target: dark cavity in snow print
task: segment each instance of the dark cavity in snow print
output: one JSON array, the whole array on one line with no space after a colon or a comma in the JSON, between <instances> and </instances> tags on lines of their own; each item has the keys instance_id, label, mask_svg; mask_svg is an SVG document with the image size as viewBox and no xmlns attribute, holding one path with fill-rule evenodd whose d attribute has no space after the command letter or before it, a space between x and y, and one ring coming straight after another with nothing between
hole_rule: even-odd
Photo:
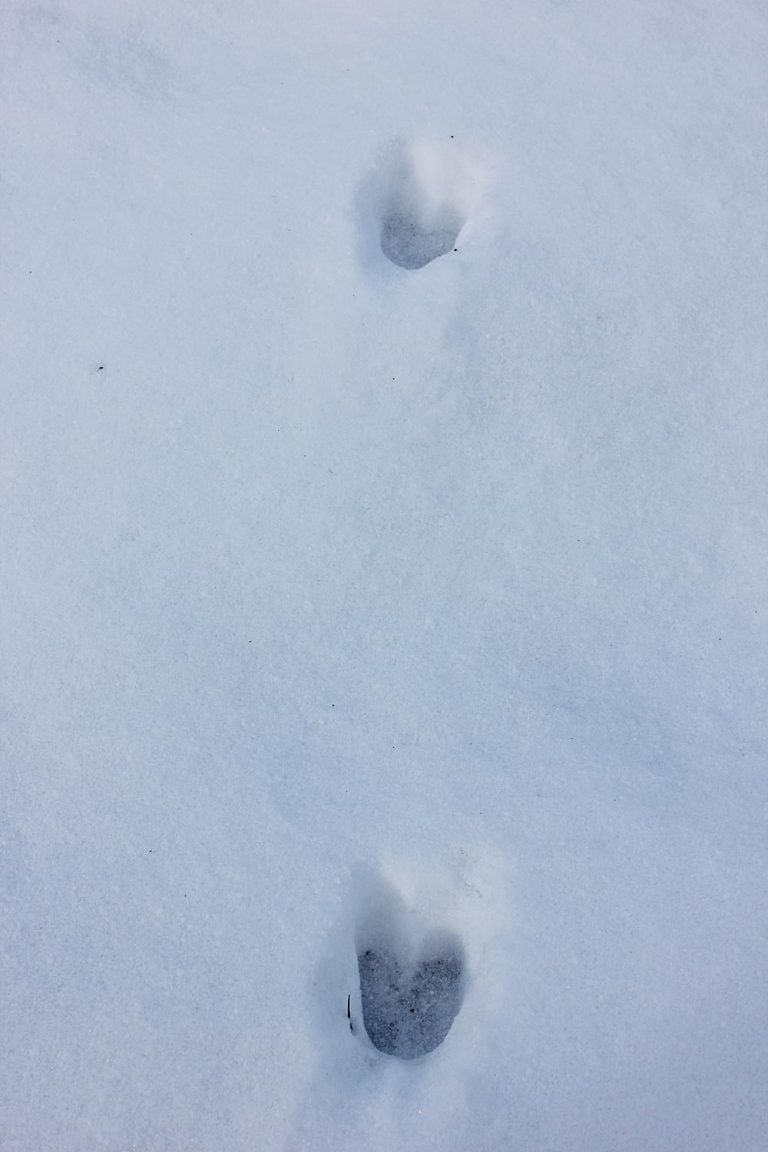
<instances>
[{"instance_id":1,"label":"dark cavity in snow print","mask_svg":"<svg viewBox=\"0 0 768 1152\"><path fill-rule=\"evenodd\" d=\"M386 948L368 948L358 955L363 1020L368 1036L375 1047L381 1051L408 1060L418 1058L434 1050L444 1041L461 1006L464 963L462 944L454 937L442 936L439 940L435 939L414 965Z\"/></svg>"},{"instance_id":2,"label":"dark cavity in snow print","mask_svg":"<svg viewBox=\"0 0 768 1152\"><path fill-rule=\"evenodd\" d=\"M417 270L443 255L453 250L464 220L450 207L442 206L435 212L427 216L420 213L417 206L404 204L391 204L382 222L381 235L381 249L385 256L394 264L407 270Z\"/></svg>"},{"instance_id":3,"label":"dark cavity in snow print","mask_svg":"<svg viewBox=\"0 0 768 1152\"><path fill-rule=\"evenodd\" d=\"M398 892L382 876L369 874L358 888L359 906L356 941L363 1023L371 1043L380 1051L407 1060L419 1058L435 1050L445 1039L464 1000L465 949L457 935L447 930L425 931L425 925L415 912L406 908Z\"/></svg>"},{"instance_id":4,"label":"dark cavity in snow print","mask_svg":"<svg viewBox=\"0 0 768 1152\"><path fill-rule=\"evenodd\" d=\"M432 157L429 163L422 154L420 163L416 153L403 151L390 172L381 211L380 244L383 253L394 265L407 270L418 270L441 256L453 251L459 234L468 218L461 183L449 164Z\"/></svg>"}]
</instances>

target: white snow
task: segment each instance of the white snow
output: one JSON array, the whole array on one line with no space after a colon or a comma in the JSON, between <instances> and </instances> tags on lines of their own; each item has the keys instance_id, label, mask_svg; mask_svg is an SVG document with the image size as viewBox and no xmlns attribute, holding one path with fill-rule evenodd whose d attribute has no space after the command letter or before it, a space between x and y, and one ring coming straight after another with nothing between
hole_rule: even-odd
<instances>
[{"instance_id":1,"label":"white snow","mask_svg":"<svg viewBox=\"0 0 768 1152\"><path fill-rule=\"evenodd\" d=\"M234 0L8 0L2 14L0 556L0 1147L3 1152L315 1152L507 1152L765 1152L768 1129L768 201L768 12L762 0L482 0L291 0L271 5ZM376 1052L362 1026L355 942L375 912L383 892L411 934L448 933L465 949L461 1007L443 1044L416 1061ZM414 271L381 253L385 225L408 260L445 252Z\"/></svg>"}]
</instances>

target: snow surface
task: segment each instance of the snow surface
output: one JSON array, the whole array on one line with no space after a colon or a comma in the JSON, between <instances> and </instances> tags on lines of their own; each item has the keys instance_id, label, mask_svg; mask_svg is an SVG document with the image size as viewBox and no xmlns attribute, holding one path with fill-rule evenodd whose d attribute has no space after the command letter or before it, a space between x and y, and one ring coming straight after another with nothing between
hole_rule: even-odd
<instances>
[{"instance_id":1,"label":"snow surface","mask_svg":"<svg viewBox=\"0 0 768 1152\"><path fill-rule=\"evenodd\" d=\"M4 1152L359 1150L761 1152L768 1148L768 197L768 11L763 0L408 0L166 0L8 0L2 5L0 668L1 735L0 1148ZM415 1061L376 1052L362 1025L356 945L382 902L400 911L392 946L442 933L464 951L460 1008L443 1044Z\"/></svg>"}]
</instances>

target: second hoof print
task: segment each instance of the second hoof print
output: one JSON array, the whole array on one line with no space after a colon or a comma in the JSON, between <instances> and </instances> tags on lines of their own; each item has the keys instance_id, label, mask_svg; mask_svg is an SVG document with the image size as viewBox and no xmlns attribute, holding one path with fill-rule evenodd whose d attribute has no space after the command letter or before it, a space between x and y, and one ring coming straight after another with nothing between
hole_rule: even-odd
<instances>
[{"instance_id":1,"label":"second hoof print","mask_svg":"<svg viewBox=\"0 0 768 1152\"><path fill-rule=\"evenodd\" d=\"M465 162L451 150L428 146L420 146L401 151L398 160L393 165L383 206L380 234L381 251L395 266L411 271L420 269L440 257L453 251L459 235L467 220L473 192L471 175Z\"/></svg>"}]
</instances>

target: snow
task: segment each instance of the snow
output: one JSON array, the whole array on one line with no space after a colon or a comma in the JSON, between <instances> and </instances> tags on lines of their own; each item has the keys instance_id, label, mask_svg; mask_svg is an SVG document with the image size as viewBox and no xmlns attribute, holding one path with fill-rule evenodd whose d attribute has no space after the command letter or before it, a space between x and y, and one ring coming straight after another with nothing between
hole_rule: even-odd
<instances>
[{"instance_id":1,"label":"snow","mask_svg":"<svg viewBox=\"0 0 768 1152\"><path fill-rule=\"evenodd\" d=\"M0 901L0 1148L5 1152L325 1150L764 1152L768 1120L768 585L768 326L768 203L765 197L768 18L760 0L468 3L332 0L15 3L4 5L2 51L0 562ZM439 1018L459 1009L442 1044L412 1060L377 1051L365 1033L356 946L390 947L412 982L435 939L462 968Z\"/></svg>"}]
</instances>

